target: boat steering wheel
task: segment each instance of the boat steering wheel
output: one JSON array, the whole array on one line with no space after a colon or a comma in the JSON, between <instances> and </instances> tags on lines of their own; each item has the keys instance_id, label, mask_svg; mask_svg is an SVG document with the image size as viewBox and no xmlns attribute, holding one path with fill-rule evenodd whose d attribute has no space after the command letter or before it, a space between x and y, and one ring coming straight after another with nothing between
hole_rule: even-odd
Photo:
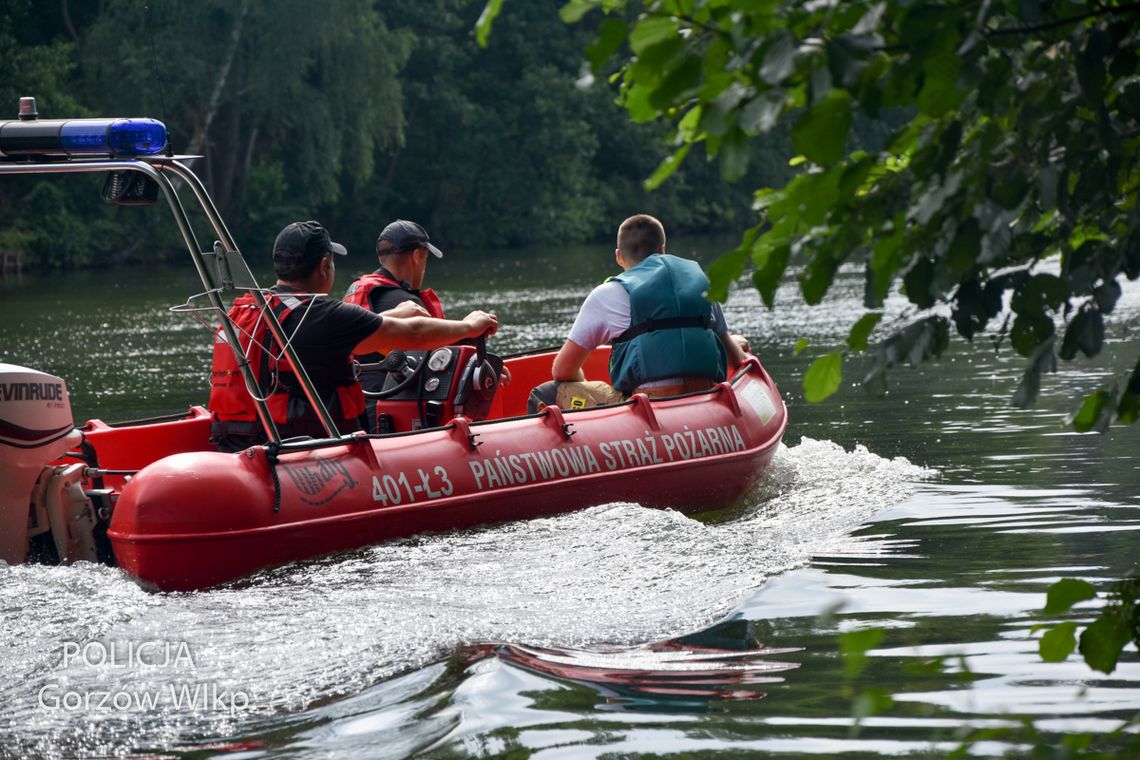
<instances>
[{"instance_id":1,"label":"boat steering wheel","mask_svg":"<svg viewBox=\"0 0 1140 760\"><path fill-rule=\"evenodd\" d=\"M400 393L409 387L418 379L427 363L425 356L405 352L401 350L393 350L376 366L384 371L390 373L398 373L398 381L391 387L375 392L364 392L368 398L386 399Z\"/></svg>"}]
</instances>

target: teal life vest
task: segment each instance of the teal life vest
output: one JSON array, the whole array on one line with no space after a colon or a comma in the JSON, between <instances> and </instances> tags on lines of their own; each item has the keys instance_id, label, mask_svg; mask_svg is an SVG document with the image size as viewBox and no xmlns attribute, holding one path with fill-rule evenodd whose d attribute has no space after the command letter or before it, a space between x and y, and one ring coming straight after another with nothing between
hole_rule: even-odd
<instances>
[{"instance_id":1,"label":"teal life vest","mask_svg":"<svg viewBox=\"0 0 1140 760\"><path fill-rule=\"evenodd\" d=\"M612 279L620 283L629 294L631 311L630 328L613 340L609 369L613 386L626 395L643 383L674 377L704 377L718 382L726 378L727 358L723 345L713 330L712 306L706 298L709 282L698 263L670 255L656 253Z\"/></svg>"}]
</instances>

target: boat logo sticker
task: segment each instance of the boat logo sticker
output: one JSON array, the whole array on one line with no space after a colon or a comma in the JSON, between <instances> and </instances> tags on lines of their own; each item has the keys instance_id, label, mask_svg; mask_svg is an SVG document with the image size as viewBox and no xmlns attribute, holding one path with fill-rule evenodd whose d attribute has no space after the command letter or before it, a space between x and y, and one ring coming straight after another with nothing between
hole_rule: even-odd
<instances>
[{"instance_id":1,"label":"boat logo sticker","mask_svg":"<svg viewBox=\"0 0 1140 760\"><path fill-rule=\"evenodd\" d=\"M336 460L313 456L311 460L296 464L281 464L281 468L287 475L300 493L300 498L304 503L315 506L320 506L329 502L341 492L355 488L357 484L344 464Z\"/></svg>"}]
</instances>

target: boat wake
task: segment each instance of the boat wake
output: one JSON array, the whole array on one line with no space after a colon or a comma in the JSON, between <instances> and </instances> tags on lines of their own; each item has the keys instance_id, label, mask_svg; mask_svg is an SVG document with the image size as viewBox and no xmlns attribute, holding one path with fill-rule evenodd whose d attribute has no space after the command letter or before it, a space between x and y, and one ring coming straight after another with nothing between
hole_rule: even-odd
<instances>
[{"instance_id":1,"label":"boat wake","mask_svg":"<svg viewBox=\"0 0 1140 760\"><path fill-rule=\"evenodd\" d=\"M626 697L669 694L681 698L761 694L748 685L792 664L748 665L759 650L697 658L657 644L707 627L729 615L751 589L820 555L873 555L898 551L880 539L851 535L867 519L907 497L930 472L901 459L886 460L860 448L849 452L830 442L803 439L798 445L780 449L763 483L739 510L704 521L622 502L555 517L447 534L419 536L266 572L209 592L149 595L117 571L85 564L68 567L0 567L0 647L0 745L26 755L85 756L130 752L245 736L289 723L306 724L320 705L339 704L372 691L401 673L411 673L451 657L469 664L490 658L527 672L625 690ZM704 675L678 676L695 665Z\"/></svg>"}]
</instances>

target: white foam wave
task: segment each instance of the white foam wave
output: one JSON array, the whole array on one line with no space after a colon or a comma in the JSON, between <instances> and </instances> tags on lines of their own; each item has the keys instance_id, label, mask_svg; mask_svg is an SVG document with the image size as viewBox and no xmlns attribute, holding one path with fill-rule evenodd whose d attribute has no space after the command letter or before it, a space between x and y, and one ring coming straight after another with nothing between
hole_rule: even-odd
<instances>
[{"instance_id":1,"label":"white foam wave","mask_svg":"<svg viewBox=\"0 0 1140 760\"><path fill-rule=\"evenodd\" d=\"M886 460L861 447L849 452L832 443L803 439L798 446L780 448L766 479L733 519L705 523L678 513L616 503L567 515L448 534L416 537L265 573L231 587L193 594L148 595L117 571L87 566L0 568L0 599L8 613L0 624L0 639L14 655L0 659L0 726L12 725L18 745L47 755L105 753L250 732L260 725L281 726L282 713L294 714L318 701L355 693L383 679L437 661L464 645L491 640L576 649L606 644L630 644L657 641L702 628L734 609L745 593L770 577L806 563L813 554L868 550L869 540L850 536L871 515L905 498L929 472L900 459ZM91 714L41 708L36 695L46 685L65 685L68 690L154 692L185 682L210 684L249 697L249 708L235 715L212 708L186 710L163 702L153 710ZM62 666L62 654L66 641L183 641L193 655L193 667L94 667L82 662Z\"/></svg>"}]
</instances>

